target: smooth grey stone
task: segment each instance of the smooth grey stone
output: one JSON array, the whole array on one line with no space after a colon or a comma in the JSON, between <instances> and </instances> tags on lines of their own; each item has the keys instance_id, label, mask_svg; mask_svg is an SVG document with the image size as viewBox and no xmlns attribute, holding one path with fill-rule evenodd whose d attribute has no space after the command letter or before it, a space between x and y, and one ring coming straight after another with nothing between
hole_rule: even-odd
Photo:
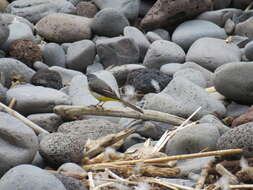
<instances>
[{"instance_id":1,"label":"smooth grey stone","mask_svg":"<svg viewBox=\"0 0 253 190\"><path fill-rule=\"evenodd\" d=\"M160 71L170 75L174 75L175 73L181 69L182 69L183 65L184 64L176 63L167 63L169 64L165 64L161 66Z\"/></svg>"},{"instance_id":2,"label":"smooth grey stone","mask_svg":"<svg viewBox=\"0 0 253 190\"><path fill-rule=\"evenodd\" d=\"M203 168L208 162L216 160L214 156L209 156L211 157L196 158L192 159L180 160L177 162L177 164L176 168L179 168L180 170L180 175L187 176L191 173L194 172L192 173L200 174Z\"/></svg>"},{"instance_id":3,"label":"smooth grey stone","mask_svg":"<svg viewBox=\"0 0 253 190\"><path fill-rule=\"evenodd\" d=\"M102 64L101 65L100 60L97 54L95 57L94 63L92 65L88 65L86 69L86 74L97 72L103 70L104 70L104 68Z\"/></svg>"},{"instance_id":4,"label":"smooth grey stone","mask_svg":"<svg viewBox=\"0 0 253 190\"><path fill-rule=\"evenodd\" d=\"M77 179L63 174L57 173L53 175L58 178L63 184L65 186L66 190L88 190L86 186L81 181Z\"/></svg>"},{"instance_id":5,"label":"smooth grey stone","mask_svg":"<svg viewBox=\"0 0 253 190\"><path fill-rule=\"evenodd\" d=\"M66 60L65 55L65 53L62 47L59 45L55 43L47 43L43 48L43 57L44 63L45 63L49 66L58 66L65 67Z\"/></svg>"},{"instance_id":6,"label":"smooth grey stone","mask_svg":"<svg viewBox=\"0 0 253 190\"><path fill-rule=\"evenodd\" d=\"M222 9L228 7L232 1L233 0L214 0L214 9Z\"/></svg>"},{"instance_id":7,"label":"smooth grey stone","mask_svg":"<svg viewBox=\"0 0 253 190\"><path fill-rule=\"evenodd\" d=\"M246 20L237 24L235 28L234 34L236 35L243 36L250 38L252 41L253 37L253 17L251 17Z\"/></svg>"},{"instance_id":8,"label":"smooth grey stone","mask_svg":"<svg viewBox=\"0 0 253 190\"><path fill-rule=\"evenodd\" d=\"M148 39L150 43L154 43L152 42L159 40L163 40L161 36L160 36L154 32L151 31L146 34L146 38Z\"/></svg>"},{"instance_id":9,"label":"smooth grey stone","mask_svg":"<svg viewBox=\"0 0 253 190\"><path fill-rule=\"evenodd\" d=\"M214 78L214 74L215 73L211 72L205 68L193 62L185 62L182 67L181 69L192 68L192 69L197 70L201 72L205 78L207 82L207 87L210 87L214 85L213 82Z\"/></svg>"},{"instance_id":10,"label":"smooth grey stone","mask_svg":"<svg viewBox=\"0 0 253 190\"><path fill-rule=\"evenodd\" d=\"M239 148L244 150L243 155L246 157L252 157L253 155L253 148L252 150L253 144L253 130L252 125L253 127L253 122L248 122L250 123L243 124L231 129L222 135L218 140L217 144L217 148L218 150L233 149L237 149Z\"/></svg>"},{"instance_id":11,"label":"smooth grey stone","mask_svg":"<svg viewBox=\"0 0 253 190\"><path fill-rule=\"evenodd\" d=\"M52 186L54 190L66 190L66 189L59 179L57 179L54 175L49 173L44 170L34 166L30 165L20 165L15 167L10 170L1 178L0 183L0 189L3 190L34 190L36 187L36 190L52 190Z\"/></svg>"},{"instance_id":12,"label":"smooth grey stone","mask_svg":"<svg viewBox=\"0 0 253 190\"><path fill-rule=\"evenodd\" d=\"M104 119L86 119L88 120L83 120L68 122L64 123L58 128L58 132L66 134L70 134L79 136L80 137L84 140L87 141L88 139L95 140L101 137L119 132L120 131L124 128L123 127L117 124Z\"/></svg>"},{"instance_id":13,"label":"smooth grey stone","mask_svg":"<svg viewBox=\"0 0 253 190\"><path fill-rule=\"evenodd\" d=\"M40 168L45 168L46 164L44 160L38 151L37 152L31 164L34 166L36 166Z\"/></svg>"},{"instance_id":14,"label":"smooth grey stone","mask_svg":"<svg viewBox=\"0 0 253 190\"><path fill-rule=\"evenodd\" d=\"M102 36L115 37L120 35L123 34L123 31L126 26L129 26L129 23L127 19L123 14L124 13L120 12L117 10L109 8L105 8L107 9L103 9L98 12L93 19L91 24L91 28L94 34Z\"/></svg>"},{"instance_id":15,"label":"smooth grey stone","mask_svg":"<svg viewBox=\"0 0 253 190\"><path fill-rule=\"evenodd\" d=\"M253 61L253 41L249 42L245 47L245 54L246 58L250 61Z\"/></svg>"},{"instance_id":16,"label":"smooth grey stone","mask_svg":"<svg viewBox=\"0 0 253 190\"><path fill-rule=\"evenodd\" d=\"M140 30L135 27L129 26L128 26L124 28L124 36L126 36L134 39L134 40L139 47L140 53L140 61L142 61L143 60L145 56L147 51L151 44L150 43L146 37Z\"/></svg>"},{"instance_id":17,"label":"smooth grey stone","mask_svg":"<svg viewBox=\"0 0 253 190\"><path fill-rule=\"evenodd\" d=\"M30 27L33 32L34 28L34 25L28 20L22 17L11 14L5 13L1 13L0 17L4 23L6 23L8 25L16 23L22 23L26 24Z\"/></svg>"},{"instance_id":18,"label":"smooth grey stone","mask_svg":"<svg viewBox=\"0 0 253 190\"><path fill-rule=\"evenodd\" d=\"M97 7L93 2L89 1L88 2L77 0L80 1L76 6L76 13L77 15L86 17L90 18L94 18L94 17L97 13L99 11Z\"/></svg>"},{"instance_id":19,"label":"smooth grey stone","mask_svg":"<svg viewBox=\"0 0 253 190\"><path fill-rule=\"evenodd\" d=\"M1 28L0 29L0 45L1 47L3 43L8 39L9 35L9 29L7 25L3 22L1 20L0 24Z\"/></svg>"},{"instance_id":20,"label":"smooth grey stone","mask_svg":"<svg viewBox=\"0 0 253 190\"><path fill-rule=\"evenodd\" d=\"M33 114L28 116L27 118L33 122L49 132L56 132L58 128L63 122L62 118L58 115L54 113L41 113L37 114Z\"/></svg>"},{"instance_id":21,"label":"smooth grey stone","mask_svg":"<svg viewBox=\"0 0 253 190\"><path fill-rule=\"evenodd\" d=\"M38 140L34 131L19 120L8 114L0 111L0 155L1 153L0 162L1 162L0 169L0 177L11 168L18 165L31 163L38 149Z\"/></svg>"},{"instance_id":22,"label":"smooth grey stone","mask_svg":"<svg viewBox=\"0 0 253 190\"><path fill-rule=\"evenodd\" d=\"M61 45L66 55L67 52L67 49L73 44L71 43L62 43Z\"/></svg>"},{"instance_id":23,"label":"smooth grey stone","mask_svg":"<svg viewBox=\"0 0 253 190\"><path fill-rule=\"evenodd\" d=\"M60 166L57 170L57 171L61 172L65 172L76 173L83 174L87 172L79 165L75 163L67 162L69 163L65 163Z\"/></svg>"},{"instance_id":24,"label":"smooth grey stone","mask_svg":"<svg viewBox=\"0 0 253 190\"><path fill-rule=\"evenodd\" d=\"M249 110L250 106L238 104L234 102L230 103L227 107L227 111L226 115L230 117L236 118L247 112Z\"/></svg>"},{"instance_id":25,"label":"smooth grey stone","mask_svg":"<svg viewBox=\"0 0 253 190\"><path fill-rule=\"evenodd\" d=\"M69 95L69 86L65 86L59 90L61 91L59 92L62 92L66 94L67 95Z\"/></svg>"},{"instance_id":26,"label":"smooth grey stone","mask_svg":"<svg viewBox=\"0 0 253 190\"><path fill-rule=\"evenodd\" d=\"M75 42L69 46L68 51L67 49L66 60L67 60L66 64L69 69L71 69L79 71L85 71L88 65L91 65L94 61L96 54L96 47L94 43L90 40L83 40L81 41Z\"/></svg>"},{"instance_id":27,"label":"smooth grey stone","mask_svg":"<svg viewBox=\"0 0 253 190\"><path fill-rule=\"evenodd\" d=\"M1 47L1 49L7 50L12 42L19 39L24 39L35 40L35 38L33 34L33 32L30 27L26 24L19 22L11 24L7 27L9 27L9 34L8 38L3 44Z\"/></svg>"},{"instance_id":28,"label":"smooth grey stone","mask_svg":"<svg viewBox=\"0 0 253 190\"><path fill-rule=\"evenodd\" d=\"M89 89L89 86L87 78L85 75L78 75L74 77L73 78L70 83L69 90L68 94L69 94L72 104L72 105L79 106L86 106L95 105L99 103L99 102L91 93Z\"/></svg>"},{"instance_id":29,"label":"smooth grey stone","mask_svg":"<svg viewBox=\"0 0 253 190\"><path fill-rule=\"evenodd\" d=\"M49 69L49 66L44 63L40 61L36 61L35 63L34 61L33 67L36 71L40 70Z\"/></svg>"},{"instance_id":30,"label":"smooth grey stone","mask_svg":"<svg viewBox=\"0 0 253 190\"><path fill-rule=\"evenodd\" d=\"M136 144L143 143L146 141L146 138L141 136L141 135L137 133L134 133L125 138L124 143L122 146L123 151L125 151L132 146Z\"/></svg>"},{"instance_id":31,"label":"smooth grey stone","mask_svg":"<svg viewBox=\"0 0 253 190\"><path fill-rule=\"evenodd\" d=\"M193 44L188 51L187 55L186 56L186 61L193 62L194 62L207 69L211 71L213 71L220 66L227 63L233 62L237 62L241 60L241 52L239 48L235 45L230 43L226 43L224 40L213 38L201 38L193 43Z\"/></svg>"},{"instance_id":32,"label":"smooth grey stone","mask_svg":"<svg viewBox=\"0 0 253 190\"><path fill-rule=\"evenodd\" d=\"M143 1L141 0L140 3L139 12L139 16L142 18L145 16L152 7L154 3L154 1Z\"/></svg>"},{"instance_id":33,"label":"smooth grey stone","mask_svg":"<svg viewBox=\"0 0 253 190\"><path fill-rule=\"evenodd\" d=\"M195 120L200 118L207 114L210 114L216 112L222 116L224 116L226 111L225 107L221 102L217 100L212 98L204 89L196 85L190 81L184 78L178 77L172 80L162 92L148 98L145 103L144 108L149 109L160 111L187 118L195 111L200 107L203 108L194 116Z\"/></svg>"},{"instance_id":34,"label":"smooth grey stone","mask_svg":"<svg viewBox=\"0 0 253 190\"><path fill-rule=\"evenodd\" d=\"M221 27L224 27L225 24L228 19L232 19L234 15L235 16L238 16L242 14L242 10L241 9L227 8L225 9L224 9L208 11L202 13L196 18L202 20L206 20L214 23Z\"/></svg>"},{"instance_id":35,"label":"smooth grey stone","mask_svg":"<svg viewBox=\"0 0 253 190\"><path fill-rule=\"evenodd\" d=\"M102 36L95 35L92 40L95 44L99 43L100 40L110 39L110 37Z\"/></svg>"},{"instance_id":36,"label":"smooth grey stone","mask_svg":"<svg viewBox=\"0 0 253 190\"><path fill-rule=\"evenodd\" d=\"M228 19L225 24L224 28L225 32L229 35L232 35L234 31L236 25L234 21L232 19Z\"/></svg>"},{"instance_id":37,"label":"smooth grey stone","mask_svg":"<svg viewBox=\"0 0 253 190\"><path fill-rule=\"evenodd\" d=\"M57 72L61 75L63 84L69 84L74 76L81 75L82 75L84 74L78 71L73 70L64 68L57 66L52 66L54 67L50 67L49 69Z\"/></svg>"},{"instance_id":38,"label":"smooth grey stone","mask_svg":"<svg viewBox=\"0 0 253 190\"><path fill-rule=\"evenodd\" d=\"M14 97L17 101L17 102L14 109L23 114L44 113L48 113L52 112L54 107L57 105L70 105L71 103L69 98L70 97L65 94L55 89L38 86L33 86L21 85L20 87L12 88L7 91L7 100L8 104Z\"/></svg>"},{"instance_id":39,"label":"smooth grey stone","mask_svg":"<svg viewBox=\"0 0 253 190\"><path fill-rule=\"evenodd\" d=\"M34 23L38 22L40 19L50 14L58 12L65 13L73 13L75 12L75 8L73 4L65 0L57 0L53 1L47 0L17 0L8 5L5 12L15 15L25 18L30 21Z\"/></svg>"},{"instance_id":40,"label":"smooth grey stone","mask_svg":"<svg viewBox=\"0 0 253 190\"><path fill-rule=\"evenodd\" d=\"M0 78L1 82L4 86L8 88L11 86L11 82L14 76L17 75L21 75L24 80L29 83L32 77L35 73L36 72L23 63L15 59L11 58L0 58Z\"/></svg>"},{"instance_id":41,"label":"smooth grey stone","mask_svg":"<svg viewBox=\"0 0 253 190\"><path fill-rule=\"evenodd\" d=\"M51 133L43 138L40 143L40 147L39 151L42 157L47 161L54 166L58 166L64 163L69 162L80 163L80 162L83 157L83 149L85 142L85 140L76 135L63 133Z\"/></svg>"},{"instance_id":42,"label":"smooth grey stone","mask_svg":"<svg viewBox=\"0 0 253 190\"><path fill-rule=\"evenodd\" d=\"M222 39L225 39L227 36L224 29L221 28L217 25L211 22L202 20L191 20L183 23L178 26L175 30L172 35L172 41L181 46L186 52L194 42L199 39L205 37L210 37Z\"/></svg>"},{"instance_id":43,"label":"smooth grey stone","mask_svg":"<svg viewBox=\"0 0 253 190\"><path fill-rule=\"evenodd\" d=\"M233 0L232 2L232 6L240 9L244 9L253 1L249 0Z\"/></svg>"},{"instance_id":44,"label":"smooth grey stone","mask_svg":"<svg viewBox=\"0 0 253 190\"><path fill-rule=\"evenodd\" d=\"M151 31L157 34L164 40L168 40L169 42L170 38L170 35L168 31L164 29L159 28Z\"/></svg>"},{"instance_id":45,"label":"smooth grey stone","mask_svg":"<svg viewBox=\"0 0 253 190\"><path fill-rule=\"evenodd\" d=\"M69 14L58 13L54 13L44 17L38 22L36 24L36 30L38 34L47 40L52 42L63 43L74 42L86 39L90 39L92 36L91 27L90 29L90 24L92 20L88 18Z\"/></svg>"},{"instance_id":46,"label":"smooth grey stone","mask_svg":"<svg viewBox=\"0 0 253 190\"><path fill-rule=\"evenodd\" d=\"M216 70L215 75L214 82L216 90L227 98L234 101L238 103L251 105L252 103L253 105L253 93L252 95L253 82L252 84L253 78L252 74L253 70L253 62L233 62L235 63L231 63L224 65Z\"/></svg>"},{"instance_id":47,"label":"smooth grey stone","mask_svg":"<svg viewBox=\"0 0 253 190\"><path fill-rule=\"evenodd\" d=\"M184 69L180 69L179 71L175 72L176 73L172 76L175 78L178 77L182 77L189 80L195 84L203 88L206 88L207 87L207 83L206 79L200 71L192 69L193 68L186 68Z\"/></svg>"},{"instance_id":48,"label":"smooth grey stone","mask_svg":"<svg viewBox=\"0 0 253 190\"><path fill-rule=\"evenodd\" d=\"M2 50L0 50L0 58L5 58L6 56L6 52Z\"/></svg>"},{"instance_id":49,"label":"smooth grey stone","mask_svg":"<svg viewBox=\"0 0 253 190\"><path fill-rule=\"evenodd\" d=\"M151 45L148 51L147 52L143 62L144 63L142 64L148 68L160 69L161 66L168 63L183 63L185 60L185 53L182 48L175 43L169 41L163 40L158 40L151 44Z\"/></svg>"},{"instance_id":50,"label":"smooth grey stone","mask_svg":"<svg viewBox=\"0 0 253 190\"><path fill-rule=\"evenodd\" d=\"M188 154L195 153L199 152L207 147L215 149L216 147L216 143L218 139L220 136L219 132L217 128L211 124L207 123L202 123L204 124L199 124L190 126L183 129L177 132L167 143L165 149L165 153L169 155L173 155Z\"/></svg>"},{"instance_id":51,"label":"smooth grey stone","mask_svg":"<svg viewBox=\"0 0 253 190\"><path fill-rule=\"evenodd\" d=\"M230 129L230 128L223 124L216 116L209 114L204 116L199 120L197 121L200 123L208 123L213 125L216 126L219 131L219 134L222 135L227 131Z\"/></svg>"},{"instance_id":52,"label":"smooth grey stone","mask_svg":"<svg viewBox=\"0 0 253 190\"><path fill-rule=\"evenodd\" d=\"M139 48L138 46L132 38L126 37L116 37L108 39L100 40L96 43L97 52L102 64L106 67L108 67L112 65L115 66L129 64L138 64L139 56Z\"/></svg>"},{"instance_id":53,"label":"smooth grey stone","mask_svg":"<svg viewBox=\"0 0 253 190\"><path fill-rule=\"evenodd\" d=\"M0 102L5 103L6 101L6 96L7 90L0 82Z\"/></svg>"},{"instance_id":54,"label":"smooth grey stone","mask_svg":"<svg viewBox=\"0 0 253 190\"><path fill-rule=\"evenodd\" d=\"M112 8L122 13L126 16L127 19L131 20L135 20L138 16L139 12L140 2L139 0L105 0L107 1L101 0L94 0L93 2L97 5L99 9Z\"/></svg>"}]
</instances>

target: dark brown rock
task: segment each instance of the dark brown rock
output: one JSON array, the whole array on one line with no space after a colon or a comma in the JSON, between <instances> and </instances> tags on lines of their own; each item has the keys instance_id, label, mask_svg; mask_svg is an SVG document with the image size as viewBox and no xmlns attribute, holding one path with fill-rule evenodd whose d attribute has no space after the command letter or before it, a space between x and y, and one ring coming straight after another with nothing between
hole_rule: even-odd
<instances>
[{"instance_id":1,"label":"dark brown rock","mask_svg":"<svg viewBox=\"0 0 253 190\"><path fill-rule=\"evenodd\" d=\"M92 18L95 16L98 11L98 9L95 4L94 4L90 2L86 2L82 1L83 2L78 3L76 7L77 11L76 9L77 15L85 17Z\"/></svg>"},{"instance_id":2,"label":"dark brown rock","mask_svg":"<svg viewBox=\"0 0 253 190\"><path fill-rule=\"evenodd\" d=\"M237 118L232 122L232 127L235 127L246 123L253 122L253 106L251 106L248 111Z\"/></svg>"},{"instance_id":3,"label":"dark brown rock","mask_svg":"<svg viewBox=\"0 0 253 190\"><path fill-rule=\"evenodd\" d=\"M144 29L155 29L161 27L170 27L182 22L188 19L192 18L205 11L207 11L211 9L212 5L212 0L161 0L157 0L157 1L154 5L149 11L143 19L141 23L141 27Z\"/></svg>"},{"instance_id":4,"label":"dark brown rock","mask_svg":"<svg viewBox=\"0 0 253 190\"><path fill-rule=\"evenodd\" d=\"M32 67L33 63L37 61L41 61L42 59L42 51L41 51L39 46L33 42L34 41L23 39L19 39L21 40L16 40L12 42L8 50L10 55L11 56L21 61L27 65L31 67Z\"/></svg>"}]
</instances>

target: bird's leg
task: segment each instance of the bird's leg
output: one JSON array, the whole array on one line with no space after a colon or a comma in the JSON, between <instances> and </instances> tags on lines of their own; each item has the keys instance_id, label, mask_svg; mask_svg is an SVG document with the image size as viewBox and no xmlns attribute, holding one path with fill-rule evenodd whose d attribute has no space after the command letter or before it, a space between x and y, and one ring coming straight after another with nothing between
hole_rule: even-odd
<instances>
[{"instance_id":1,"label":"bird's leg","mask_svg":"<svg viewBox=\"0 0 253 190\"><path fill-rule=\"evenodd\" d=\"M104 109L103 106L105 102L104 101L100 101L95 105L97 109L102 109L103 110Z\"/></svg>"}]
</instances>

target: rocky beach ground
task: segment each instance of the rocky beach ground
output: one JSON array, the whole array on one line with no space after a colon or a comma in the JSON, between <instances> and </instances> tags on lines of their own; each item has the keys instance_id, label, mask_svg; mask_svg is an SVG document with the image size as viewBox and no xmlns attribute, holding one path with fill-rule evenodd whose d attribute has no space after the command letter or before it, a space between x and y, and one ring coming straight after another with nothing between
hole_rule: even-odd
<instances>
[{"instance_id":1,"label":"rocky beach ground","mask_svg":"<svg viewBox=\"0 0 253 190\"><path fill-rule=\"evenodd\" d=\"M253 107L253 15L253 0L86 0L0 0L0 165L0 190L105 190L109 189L132 190L182 189L186 190L239 189L253 189ZM96 106L99 102L90 89L102 90L109 85L127 101L141 109L141 112L125 107L126 104L116 101L108 101L102 106ZM158 159L155 164L147 159ZM101 81L94 81L94 76Z\"/></svg>"}]
</instances>

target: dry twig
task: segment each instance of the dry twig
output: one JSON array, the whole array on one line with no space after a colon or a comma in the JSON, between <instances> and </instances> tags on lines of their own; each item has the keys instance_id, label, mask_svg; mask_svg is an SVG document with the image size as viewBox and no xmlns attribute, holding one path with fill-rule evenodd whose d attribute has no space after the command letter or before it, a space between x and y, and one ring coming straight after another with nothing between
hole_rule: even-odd
<instances>
[{"instance_id":1,"label":"dry twig","mask_svg":"<svg viewBox=\"0 0 253 190\"><path fill-rule=\"evenodd\" d=\"M203 185L204 186L206 179L208 175L208 172L212 166L213 162L214 161L209 161L202 169L200 176L200 178L199 178L197 183L195 187L195 190L199 190L202 189Z\"/></svg>"},{"instance_id":2,"label":"dry twig","mask_svg":"<svg viewBox=\"0 0 253 190\"><path fill-rule=\"evenodd\" d=\"M220 164L217 164L216 166L216 170L221 176L225 176L228 177L229 183L232 184L238 184L239 182L236 176L234 175L230 172L224 167Z\"/></svg>"},{"instance_id":3,"label":"dry twig","mask_svg":"<svg viewBox=\"0 0 253 190\"><path fill-rule=\"evenodd\" d=\"M17 102L15 98L12 98L8 106L9 108L13 109L14 105L15 107L16 102Z\"/></svg>"}]
</instances>

